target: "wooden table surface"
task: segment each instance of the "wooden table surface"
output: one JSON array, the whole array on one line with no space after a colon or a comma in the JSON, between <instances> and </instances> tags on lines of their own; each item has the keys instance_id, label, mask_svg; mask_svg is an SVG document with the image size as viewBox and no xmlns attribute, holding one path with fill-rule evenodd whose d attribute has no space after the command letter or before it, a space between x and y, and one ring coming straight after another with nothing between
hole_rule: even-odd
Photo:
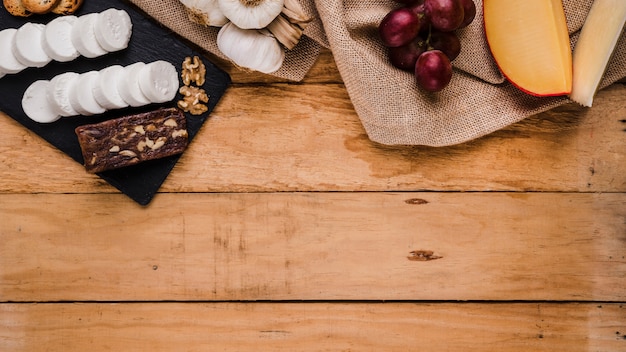
<instances>
[{"instance_id":1,"label":"wooden table surface","mask_svg":"<svg viewBox=\"0 0 626 352\"><path fill-rule=\"evenodd\" d=\"M495 351L626 351L626 86L618 83L599 93L591 110L570 104L530 118L478 140L446 148L382 146L369 141L352 106L330 52L325 50L303 83L291 83L260 74L244 73L219 60L234 82L150 205L141 207L1 112L0 118L0 351Z\"/></svg>"}]
</instances>

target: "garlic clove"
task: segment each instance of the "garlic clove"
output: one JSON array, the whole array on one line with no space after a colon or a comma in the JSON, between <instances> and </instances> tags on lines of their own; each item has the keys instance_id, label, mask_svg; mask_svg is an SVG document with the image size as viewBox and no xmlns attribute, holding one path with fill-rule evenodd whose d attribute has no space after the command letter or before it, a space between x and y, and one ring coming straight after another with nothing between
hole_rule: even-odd
<instances>
[{"instance_id":1,"label":"garlic clove","mask_svg":"<svg viewBox=\"0 0 626 352\"><path fill-rule=\"evenodd\" d=\"M233 22L229 22L220 29L217 38L217 45L220 51L235 64L241 67L257 71L268 74L277 71L283 64L285 57L285 53L279 42L267 30L243 29L236 26Z\"/></svg>"},{"instance_id":2,"label":"garlic clove","mask_svg":"<svg viewBox=\"0 0 626 352\"><path fill-rule=\"evenodd\" d=\"M260 29L265 27L270 23L282 12L284 4L284 0L217 0L219 7L224 15L232 22L239 27L243 29Z\"/></svg>"},{"instance_id":3,"label":"garlic clove","mask_svg":"<svg viewBox=\"0 0 626 352\"><path fill-rule=\"evenodd\" d=\"M193 22L206 26L211 26L220 27L228 22L228 18L226 18L220 9L217 0L178 0L185 6L189 19Z\"/></svg>"}]
</instances>

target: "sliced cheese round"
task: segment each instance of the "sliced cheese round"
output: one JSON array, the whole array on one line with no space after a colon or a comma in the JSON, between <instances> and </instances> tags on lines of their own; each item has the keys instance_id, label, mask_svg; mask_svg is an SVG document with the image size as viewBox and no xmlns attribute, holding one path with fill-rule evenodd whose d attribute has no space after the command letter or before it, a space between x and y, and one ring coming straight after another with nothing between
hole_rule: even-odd
<instances>
[{"instance_id":1,"label":"sliced cheese round","mask_svg":"<svg viewBox=\"0 0 626 352\"><path fill-rule=\"evenodd\" d=\"M27 66L21 63L15 56L13 52L13 43L17 29L14 28L5 29L0 32L0 72L7 74L12 74L17 73L27 68Z\"/></svg>"},{"instance_id":2,"label":"sliced cheese round","mask_svg":"<svg viewBox=\"0 0 626 352\"><path fill-rule=\"evenodd\" d=\"M12 49L15 56L23 65L30 67L42 67L49 63L52 59L44 50L42 46L43 30L44 32L45 25L37 23L28 22L20 27L15 34L15 36Z\"/></svg>"},{"instance_id":3,"label":"sliced cheese round","mask_svg":"<svg viewBox=\"0 0 626 352\"><path fill-rule=\"evenodd\" d=\"M124 49L128 46L132 32L132 22L130 16L126 11L113 8L110 8L98 14L94 24L95 35L98 42L104 49L110 52L118 51Z\"/></svg>"},{"instance_id":4,"label":"sliced cheese round","mask_svg":"<svg viewBox=\"0 0 626 352\"><path fill-rule=\"evenodd\" d=\"M70 100L70 92L72 88L76 83L77 80L80 75L74 72L66 72L56 76L51 80L47 90L47 98L54 111L61 116L75 116L80 114L72 107Z\"/></svg>"},{"instance_id":5,"label":"sliced cheese round","mask_svg":"<svg viewBox=\"0 0 626 352\"><path fill-rule=\"evenodd\" d=\"M90 71L80 75L75 83L71 87L69 95L71 105L80 115L89 116L103 113L107 110L99 104L95 99L93 92L95 85L98 84L99 76L99 71Z\"/></svg>"},{"instance_id":6,"label":"sliced cheese round","mask_svg":"<svg viewBox=\"0 0 626 352\"><path fill-rule=\"evenodd\" d=\"M42 46L47 55L53 59L60 62L66 62L71 61L78 57L80 54L72 42L71 36L73 25L77 22L77 17L72 15L61 16L54 19L45 26L43 34Z\"/></svg>"},{"instance_id":7,"label":"sliced cheese round","mask_svg":"<svg viewBox=\"0 0 626 352\"><path fill-rule=\"evenodd\" d=\"M106 54L107 52L97 41L95 33L95 23L98 17L98 13L89 13L91 14L86 14L79 17L73 27L71 33L71 42L80 54L88 58L95 58Z\"/></svg>"},{"instance_id":8,"label":"sliced cheese round","mask_svg":"<svg viewBox=\"0 0 626 352\"><path fill-rule=\"evenodd\" d=\"M41 123L50 123L58 120L61 116L57 114L51 106L47 97L47 91L51 81L43 80L39 80L32 83L26 90L22 99L22 108L27 116L34 121Z\"/></svg>"},{"instance_id":9,"label":"sliced cheese round","mask_svg":"<svg viewBox=\"0 0 626 352\"><path fill-rule=\"evenodd\" d=\"M117 84L119 77L124 75L124 70L123 66L117 65L113 65L104 69L99 72L99 78L97 83L94 87L94 97L99 104L107 110L124 108L129 105L120 95Z\"/></svg>"},{"instance_id":10,"label":"sliced cheese round","mask_svg":"<svg viewBox=\"0 0 626 352\"><path fill-rule=\"evenodd\" d=\"M138 81L141 90L148 99L153 103L163 103L173 100L178 92L179 84L178 74L176 69L170 62L159 60L145 65L140 71L138 75Z\"/></svg>"},{"instance_id":11,"label":"sliced cheese round","mask_svg":"<svg viewBox=\"0 0 626 352\"><path fill-rule=\"evenodd\" d=\"M146 64L143 62L137 62L128 66L124 67L124 73L118 76L117 88L120 95L130 106L135 107L142 106L150 104L150 101L140 89L138 74Z\"/></svg>"}]
</instances>

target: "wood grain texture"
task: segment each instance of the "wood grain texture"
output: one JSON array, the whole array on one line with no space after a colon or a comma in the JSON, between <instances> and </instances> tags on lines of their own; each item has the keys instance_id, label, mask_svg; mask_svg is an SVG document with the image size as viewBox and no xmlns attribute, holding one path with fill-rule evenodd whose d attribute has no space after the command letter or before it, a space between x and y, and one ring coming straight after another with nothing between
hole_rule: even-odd
<instances>
[{"instance_id":1,"label":"wood grain texture","mask_svg":"<svg viewBox=\"0 0 626 352\"><path fill-rule=\"evenodd\" d=\"M40 301L277 300L486 300L626 301L626 260L623 248L626 241L626 194L429 193L343 193L160 194L146 210L118 195L0 195L0 231L3 241L0 251L0 295L3 301Z\"/></svg>"},{"instance_id":2,"label":"wood grain texture","mask_svg":"<svg viewBox=\"0 0 626 352\"><path fill-rule=\"evenodd\" d=\"M273 85L232 87L221 102L163 186L161 192L260 192L283 191L539 191L626 192L626 141L622 119L626 114L623 98L626 88L618 84L602 92L596 97L597 108L585 109L570 105L536 116L480 139L460 145L444 148L381 146L368 140L343 86L330 84L319 85L313 84L298 85L277 84ZM86 173L82 167L4 115L0 117L0 173L3 177L0 187L0 193L73 193L118 192L97 177ZM32 172L35 164L39 172Z\"/></svg>"},{"instance_id":3,"label":"wood grain texture","mask_svg":"<svg viewBox=\"0 0 626 352\"><path fill-rule=\"evenodd\" d=\"M384 146L369 142L354 110L330 52L325 49L305 80L296 83L243 71L214 58L233 77L233 84L149 207L141 207L0 112L0 347L0 351L326 351L516 351L610 352L626 350L626 113L624 80L599 93L591 110L571 104L527 119L475 141L444 148Z\"/></svg>"},{"instance_id":4,"label":"wood grain texture","mask_svg":"<svg viewBox=\"0 0 626 352\"><path fill-rule=\"evenodd\" d=\"M626 307L621 304L531 303L491 304L376 303L364 304L340 303L293 303L279 304L257 303L192 303L143 303L139 304L0 304L0 317L0 350L17 352L60 351L209 351L437 351L460 352L472 351L567 352L608 351L622 351L626 349Z\"/></svg>"}]
</instances>

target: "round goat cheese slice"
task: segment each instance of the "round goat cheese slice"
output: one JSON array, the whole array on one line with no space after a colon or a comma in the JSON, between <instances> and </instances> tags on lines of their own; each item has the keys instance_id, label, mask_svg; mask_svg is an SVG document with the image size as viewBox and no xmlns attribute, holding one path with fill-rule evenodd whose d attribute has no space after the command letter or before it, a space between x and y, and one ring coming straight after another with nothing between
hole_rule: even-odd
<instances>
[{"instance_id":1,"label":"round goat cheese slice","mask_svg":"<svg viewBox=\"0 0 626 352\"><path fill-rule=\"evenodd\" d=\"M179 89L179 81L177 69L171 63L162 60L158 60L145 65L140 71L138 75L138 81L141 90L148 99L153 103L162 103L170 101L174 99Z\"/></svg>"},{"instance_id":2,"label":"round goat cheese slice","mask_svg":"<svg viewBox=\"0 0 626 352\"><path fill-rule=\"evenodd\" d=\"M101 106L108 110L125 108L129 105L121 96L118 90L117 83L120 75L124 75L124 70L123 66L118 65L114 65L103 69L99 73L99 78L97 83L94 87L94 97Z\"/></svg>"},{"instance_id":3,"label":"round goat cheese slice","mask_svg":"<svg viewBox=\"0 0 626 352\"><path fill-rule=\"evenodd\" d=\"M107 110L97 102L94 96L93 91L96 84L98 84L99 78L99 71L90 71L80 75L72 86L69 94L70 102L73 108L81 115L88 116L104 113Z\"/></svg>"},{"instance_id":4,"label":"round goat cheese slice","mask_svg":"<svg viewBox=\"0 0 626 352\"><path fill-rule=\"evenodd\" d=\"M13 28L8 28L0 31L0 72L7 74L12 74L17 73L27 68L27 66L18 61L13 52L13 43L17 29Z\"/></svg>"},{"instance_id":5,"label":"round goat cheese slice","mask_svg":"<svg viewBox=\"0 0 626 352\"><path fill-rule=\"evenodd\" d=\"M13 41L13 52L16 58L24 65L30 67L42 67L49 63L52 59L44 50L42 45L43 35L45 25L37 23L28 22L18 28Z\"/></svg>"},{"instance_id":6,"label":"round goat cheese slice","mask_svg":"<svg viewBox=\"0 0 626 352\"><path fill-rule=\"evenodd\" d=\"M58 120L61 116L54 111L47 97L47 91L51 81L43 80L39 80L32 83L25 91L22 100L22 108L27 116L34 121L41 123L51 123Z\"/></svg>"},{"instance_id":7,"label":"round goat cheese slice","mask_svg":"<svg viewBox=\"0 0 626 352\"><path fill-rule=\"evenodd\" d=\"M80 54L88 58L95 58L107 54L107 52L97 41L95 33L95 23L98 17L98 13L89 13L79 17L73 27L71 33L71 42Z\"/></svg>"},{"instance_id":8,"label":"round goat cheese slice","mask_svg":"<svg viewBox=\"0 0 626 352\"><path fill-rule=\"evenodd\" d=\"M45 26L43 34L42 46L45 52L53 59L60 62L66 62L71 61L80 56L80 54L72 42L71 35L73 27L77 20L77 16L69 15L67 16L61 16L54 19Z\"/></svg>"},{"instance_id":9,"label":"round goat cheese slice","mask_svg":"<svg viewBox=\"0 0 626 352\"><path fill-rule=\"evenodd\" d=\"M97 18L94 23L94 32L99 44L107 51L112 52L122 50L128 46L132 32L132 22L130 16L126 11L113 8L110 8L98 14Z\"/></svg>"},{"instance_id":10,"label":"round goat cheese slice","mask_svg":"<svg viewBox=\"0 0 626 352\"><path fill-rule=\"evenodd\" d=\"M126 102L128 104L133 107L137 107L150 104L150 101L141 90L138 77L139 73L146 64L143 62L137 62L135 63L124 67L124 73L118 76L117 88L120 95Z\"/></svg>"},{"instance_id":11,"label":"round goat cheese slice","mask_svg":"<svg viewBox=\"0 0 626 352\"><path fill-rule=\"evenodd\" d=\"M75 116L80 114L72 107L70 100L70 92L74 84L75 84L80 74L73 72L67 72L55 76L50 82L47 92L48 101L49 101L54 111L61 116L67 117L68 116Z\"/></svg>"}]
</instances>

